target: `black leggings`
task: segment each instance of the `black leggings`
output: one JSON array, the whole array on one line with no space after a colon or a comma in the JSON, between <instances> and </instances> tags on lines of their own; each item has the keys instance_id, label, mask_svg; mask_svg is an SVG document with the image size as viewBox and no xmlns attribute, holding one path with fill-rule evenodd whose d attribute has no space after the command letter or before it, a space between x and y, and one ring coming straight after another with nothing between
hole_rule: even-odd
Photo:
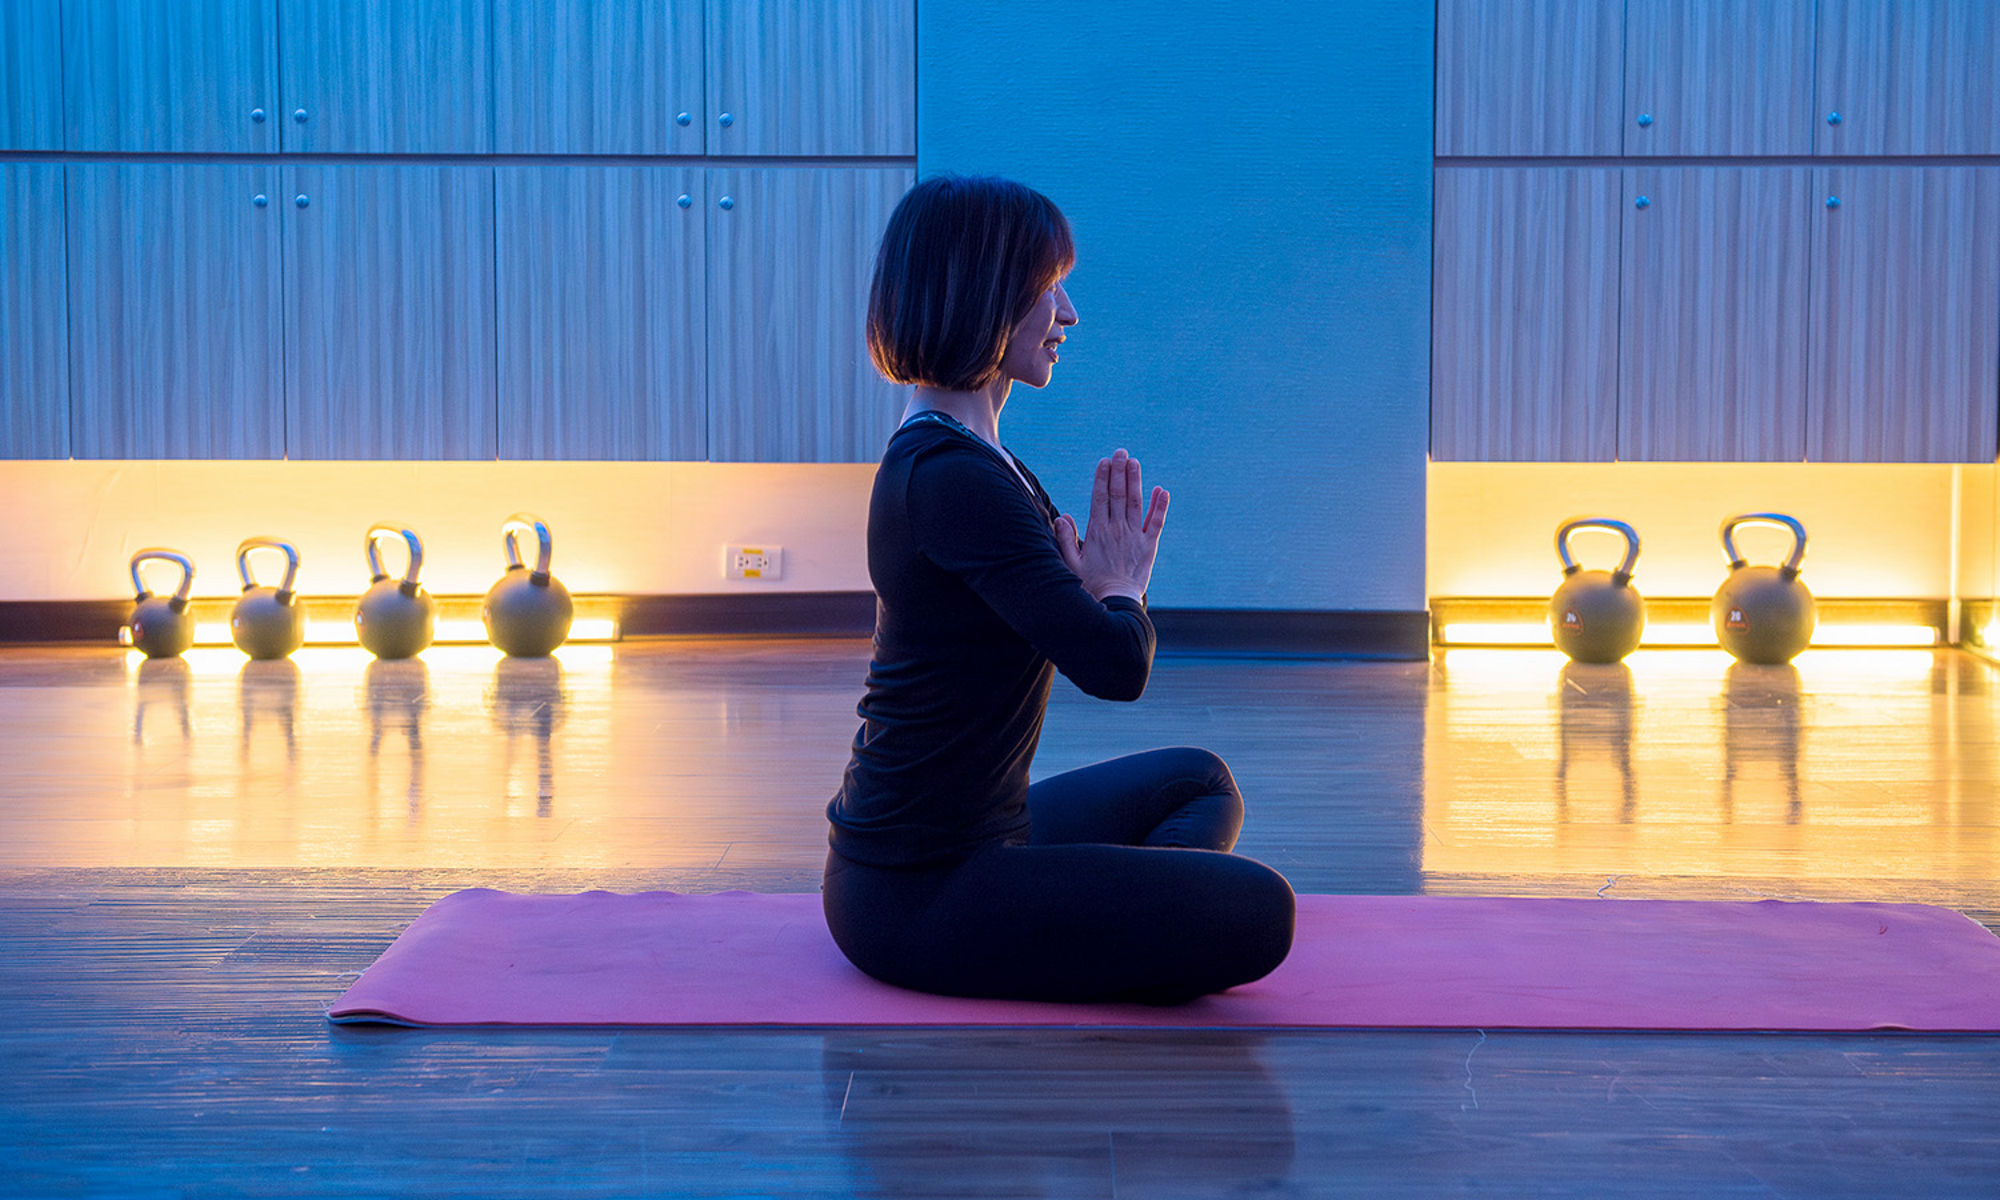
<instances>
[{"instance_id":1,"label":"black leggings","mask_svg":"<svg viewBox=\"0 0 2000 1200\"><path fill-rule=\"evenodd\" d=\"M1028 794L1033 836L1027 845L995 844L953 864L915 868L874 867L829 854L823 891L825 914L835 942L858 968L882 981L916 990L962 996L1070 1001L1132 1000L1174 1004L1260 978L1274 969L1291 949L1294 896L1285 878L1263 864L1230 854L1242 821L1242 799L1224 762L1206 750L1178 748L1145 752L1072 771L1032 784Z\"/></svg>"}]
</instances>

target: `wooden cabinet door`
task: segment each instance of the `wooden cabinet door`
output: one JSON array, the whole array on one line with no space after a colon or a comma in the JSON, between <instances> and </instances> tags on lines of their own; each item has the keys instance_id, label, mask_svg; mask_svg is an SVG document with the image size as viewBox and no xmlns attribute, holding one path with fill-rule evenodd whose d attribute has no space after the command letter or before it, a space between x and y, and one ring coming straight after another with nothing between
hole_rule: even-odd
<instances>
[{"instance_id":1,"label":"wooden cabinet door","mask_svg":"<svg viewBox=\"0 0 2000 1200\"><path fill-rule=\"evenodd\" d=\"M1524 0L1496 5L1488 0L1440 0L1437 13L1436 124L1435 153L1441 156L1616 156L1620 153L1624 6L1595 0Z\"/></svg>"},{"instance_id":2,"label":"wooden cabinet door","mask_svg":"<svg viewBox=\"0 0 2000 1200\"><path fill-rule=\"evenodd\" d=\"M1435 185L1431 453L1438 460L1610 461L1616 454L1618 365L1618 251L1621 177L1618 168L1478 168L1439 169Z\"/></svg>"},{"instance_id":3,"label":"wooden cabinet door","mask_svg":"<svg viewBox=\"0 0 2000 1200\"><path fill-rule=\"evenodd\" d=\"M63 0L64 87L69 148L76 151L127 152L272 153L279 149L279 109L276 0L176 0L170 3L133 3L128 0Z\"/></svg>"},{"instance_id":4,"label":"wooden cabinet door","mask_svg":"<svg viewBox=\"0 0 2000 1200\"><path fill-rule=\"evenodd\" d=\"M702 154L705 130L703 5L655 0L494 0L495 151L504 154Z\"/></svg>"},{"instance_id":5,"label":"wooden cabinet door","mask_svg":"<svg viewBox=\"0 0 2000 1200\"><path fill-rule=\"evenodd\" d=\"M286 286L285 310L287 453L301 459L493 459L496 455L493 167L427 165L330 165L287 167L284 193Z\"/></svg>"},{"instance_id":6,"label":"wooden cabinet door","mask_svg":"<svg viewBox=\"0 0 2000 1200\"><path fill-rule=\"evenodd\" d=\"M1814 5L1802 0L1630 0L1626 7L1624 153L1641 156L1758 156L1810 154L1812 146Z\"/></svg>"},{"instance_id":7,"label":"wooden cabinet door","mask_svg":"<svg viewBox=\"0 0 2000 1200\"><path fill-rule=\"evenodd\" d=\"M0 150L60 150L64 149L61 61L61 24L58 0L8 0L0 5Z\"/></svg>"},{"instance_id":8,"label":"wooden cabinet door","mask_svg":"<svg viewBox=\"0 0 2000 1200\"><path fill-rule=\"evenodd\" d=\"M1996 455L1996 408L2000 408L2000 167L1840 166L1815 171L1813 235L1811 383L1807 453L1814 460L1885 462L1994 462Z\"/></svg>"},{"instance_id":9,"label":"wooden cabinet door","mask_svg":"<svg viewBox=\"0 0 2000 1200\"><path fill-rule=\"evenodd\" d=\"M66 183L69 201L69 305L73 454L80 458L278 458L285 453L281 347L279 168L264 164L121 163L69 164Z\"/></svg>"},{"instance_id":10,"label":"wooden cabinet door","mask_svg":"<svg viewBox=\"0 0 2000 1200\"><path fill-rule=\"evenodd\" d=\"M895 204L915 181L909 169L814 167L708 171L708 448L711 461L877 461L900 414L903 393L875 372L865 345L865 308L879 236Z\"/></svg>"},{"instance_id":11,"label":"wooden cabinet door","mask_svg":"<svg viewBox=\"0 0 2000 1200\"><path fill-rule=\"evenodd\" d=\"M1830 155L2000 155L2000 7L1992 0L1820 0L1816 79L1815 150Z\"/></svg>"},{"instance_id":12,"label":"wooden cabinet door","mask_svg":"<svg viewBox=\"0 0 2000 1200\"><path fill-rule=\"evenodd\" d=\"M64 169L59 163L0 162L0 459L67 458L70 452L65 246Z\"/></svg>"},{"instance_id":13,"label":"wooden cabinet door","mask_svg":"<svg viewBox=\"0 0 2000 1200\"><path fill-rule=\"evenodd\" d=\"M1626 168L1621 281L1619 458L1629 460L1798 461L1805 453L1805 422L1808 202L1810 167L1712 167L1708 168Z\"/></svg>"},{"instance_id":14,"label":"wooden cabinet door","mask_svg":"<svg viewBox=\"0 0 2000 1200\"><path fill-rule=\"evenodd\" d=\"M501 166L497 173L499 456L505 459L702 459L706 456L705 215L699 168L646 166Z\"/></svg>"},{"instance_id":15,"label":"wooden cabinet door","mask_svg":"<svg viewBox=\"0 0 2000 1200\"><path fill-rule=\"evenodd\" d=\"M915 154L915 0L794 0L785 4L760 0L708 0L706 148L711 155L838 155L911 156Z\"/></svg>"},{"instance_id":16,"label":"wooden cabinet door","mask_svg":"<svg viewBox=\"0 0 2000 1200\"><path fill-rule=\"evenodd\" d=\"M491 14L489 0L280 0L283 150L294 153L393 154L484 154L492 149Z\"/></svg>"}]
</instances>

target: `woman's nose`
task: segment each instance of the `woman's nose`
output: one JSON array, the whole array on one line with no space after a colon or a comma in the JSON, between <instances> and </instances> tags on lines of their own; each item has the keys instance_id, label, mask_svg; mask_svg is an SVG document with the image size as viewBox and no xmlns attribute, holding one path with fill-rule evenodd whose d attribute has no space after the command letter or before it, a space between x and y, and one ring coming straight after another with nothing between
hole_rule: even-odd
<instances>
[{"instance_id":1,"label":"woman's nose","mask_svg":"<svg viewBox=\"0 0 2000 1200\"><path fill-rule=\"evenodd\" d=\"M1059 324L1067 326L1078 324L1079 317L1066 292L1058 289L1058 306L1056 314L1056 320Z\"/></svg>"}]
</instances>

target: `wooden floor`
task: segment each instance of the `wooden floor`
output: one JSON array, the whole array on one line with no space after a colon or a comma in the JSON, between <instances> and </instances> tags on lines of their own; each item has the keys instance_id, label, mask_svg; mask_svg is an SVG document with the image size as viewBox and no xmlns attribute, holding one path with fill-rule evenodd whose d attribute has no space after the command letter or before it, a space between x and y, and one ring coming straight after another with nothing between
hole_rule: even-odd
<instances>
[{"instance_id":1,"label":"wooden floor","mask_svg":"<svg viewBox=\"0 0 2000 1200\"><path fill-rule=\"evenodd\" d=\"M0 1196L73 1196L1363 1196L1991 1197L2000 1193L2000 1039L1904 1036L882 1031L433 1032L329 1027L324 1009L428 902L458 887L815 890L824 844L823 806L843 763L868 646L860 641L707 641L568 648L561 663L497 662L490 653L440 648L423 664L377 664L343 651L304 651L293 664L245 664L232 650L140 665L111 650L0 649ZM1279 866L1301 891L1895 899L1946 903L2000 923L2000 718L1993 666L1957 652L1810 652L1792 669L1735 667L1713 652L1645 652L1623 667L1581 668L1529 651L1453 651L1426 665L1163 657L1141 703L1105 705L1058 684L1039 773L1158 744L1200 743L1229 759L1251 803L1242 850Z\"/></svg>"}]
</instances>

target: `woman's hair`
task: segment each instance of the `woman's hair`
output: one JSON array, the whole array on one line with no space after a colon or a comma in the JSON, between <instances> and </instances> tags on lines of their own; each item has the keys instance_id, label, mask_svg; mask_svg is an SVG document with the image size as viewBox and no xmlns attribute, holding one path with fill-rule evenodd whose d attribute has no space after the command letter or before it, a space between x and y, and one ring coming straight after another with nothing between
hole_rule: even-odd
<instances>
[{"instance_id":1,"label":"woman's hair","mask_svg":"<svg viewBox=\"0 0 2000 1200\"><path fill-rule=\"evenodd\" d=\"M1057 284L1075 261L1069 222L1048 198L1022 184L995 177L937 176L919 183L899 202L885 230L875 266L868 307L867 340L873 363L890 381L967 391L987 385L998 371L1010 333L1046 291Z\"/></svg>"}]
</instances>

